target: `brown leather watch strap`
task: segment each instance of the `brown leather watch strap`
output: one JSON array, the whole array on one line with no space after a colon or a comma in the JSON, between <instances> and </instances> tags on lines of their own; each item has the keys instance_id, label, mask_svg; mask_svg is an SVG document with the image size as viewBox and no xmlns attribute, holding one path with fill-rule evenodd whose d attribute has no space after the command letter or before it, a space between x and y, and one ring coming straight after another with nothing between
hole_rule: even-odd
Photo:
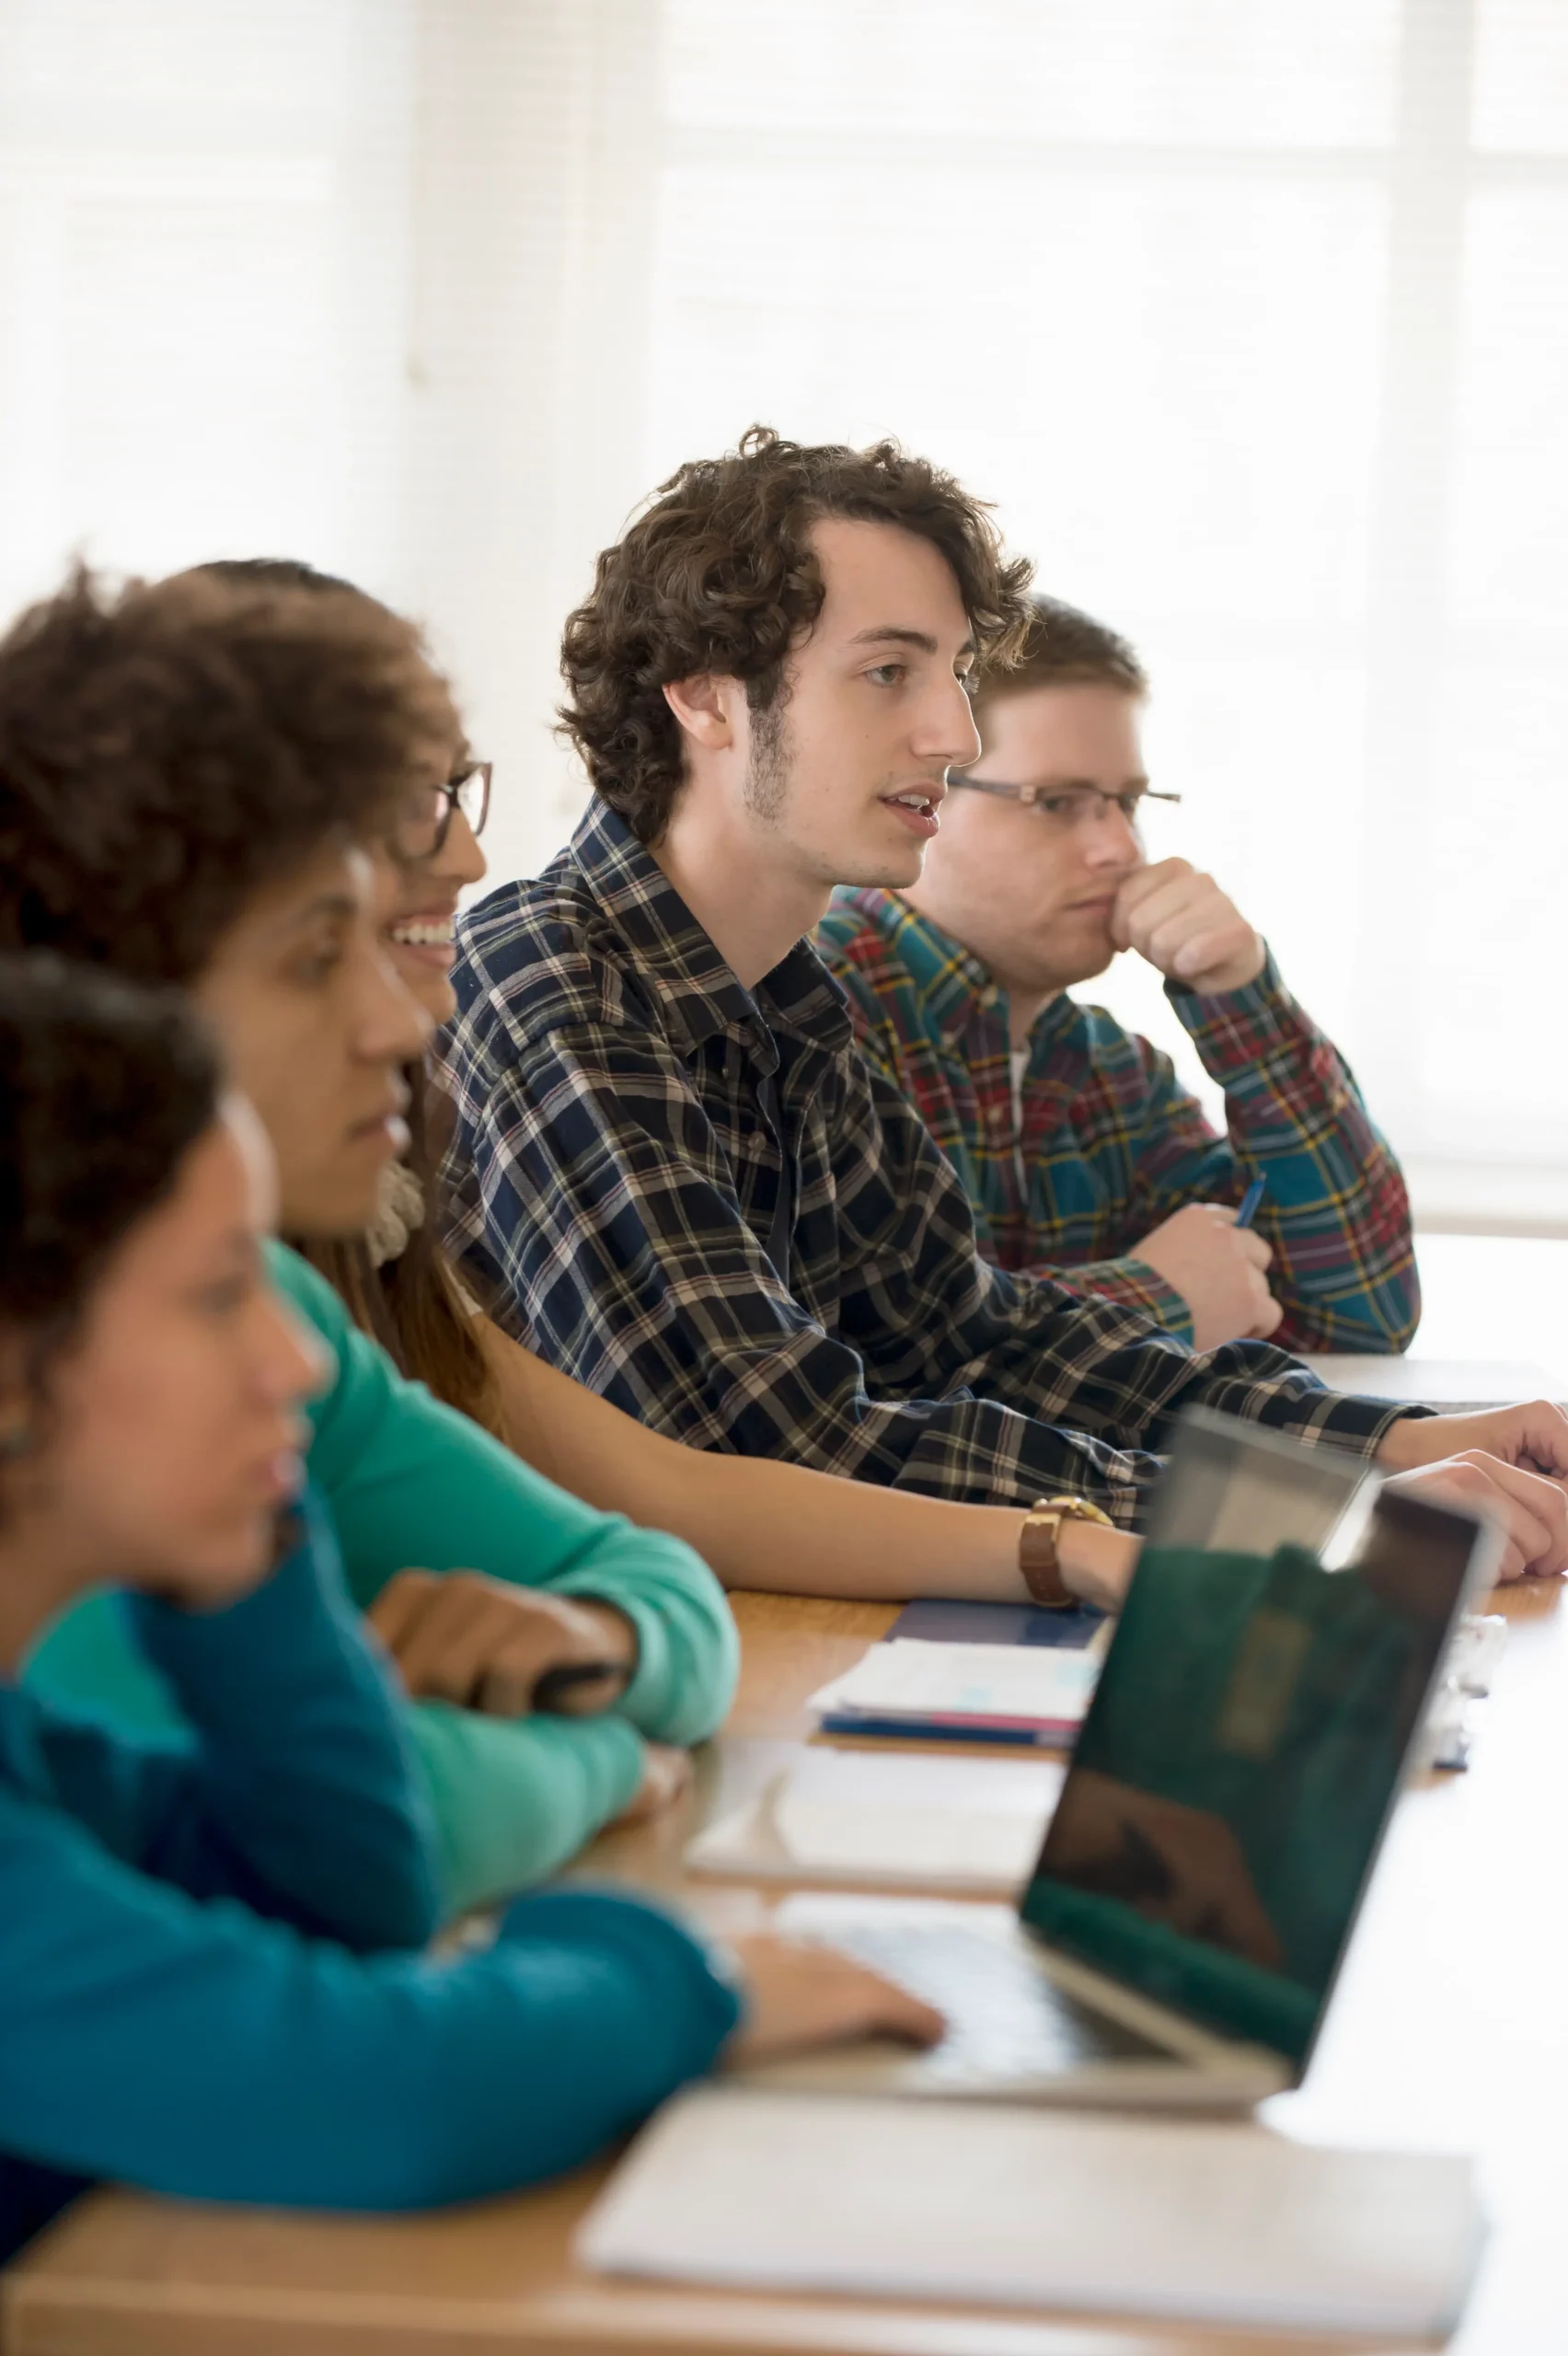
<instances>
[{"instance_id":1,"label":"brown leather watch strap","mask_svg":"<svg viewBox=\"0 0 1568 2356\"><path fill-rule=\"evenodd\" d=\"M1113 1526L1108 1515L1087 1500L1071 1496L1057 1496L1036 1500L1020 1531L1020 1570L1030 1594L1036 1603L1049 1610L1075 1609L1079 1600L1067 1588L1060 1567L1059 1546L1062 1524L1068 1519L1088 1522L1109 1528Z\"/></svg>"}]
</instances>

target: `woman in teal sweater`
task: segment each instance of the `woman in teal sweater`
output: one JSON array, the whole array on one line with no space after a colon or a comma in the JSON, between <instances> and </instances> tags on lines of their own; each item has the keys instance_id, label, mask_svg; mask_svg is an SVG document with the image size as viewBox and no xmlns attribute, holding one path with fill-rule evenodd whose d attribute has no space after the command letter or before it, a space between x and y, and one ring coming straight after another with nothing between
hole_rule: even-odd
<instances>
[{"instance_id":1,"label":"woman in teal sweater","mask_svg":"<svg viewBox=\"0 0 1568 2356\"><path fill-rule=\"evenodd\" d=\"M417 1954L440 1912L420 1787L385 1670L343 1595L329 1529L301 1485L305 1398L326 1373L321 1351L267 1282L259 1237L272 1184L266 1140L247 1105L218 1103L215 1057L179 1001L49 957L0 964L0 2261L96 2177L192 2197L393 2210L491 2193L579 2163L730 2046L743 2059L878 2027L927 2038L934 2016L847 1962L763 1938L716 1958L658 1911L628 1898L586 1893L536 1897L510 1910L490 1949L443 1963ZM102 1578L119 1587L128 1640L179 1699L190 1739L135 1742L52 1709L16 1683L17 1664L40 1625Z\"/></svg>"},{"instance_id":2,"label":"woman in teal sweater","mask_svg":"<svg viewBox=\"0 0 1568 2356\"><path fill-rule=\"evenodd\" d=\"M285 1229L316 1235L362 1231L374 1215L382 1172L406 1142L399 1068L421 1056L431 1025L388 969L369 914L375 843L448 766L459 722L411 628L367 600L227 586L190 577L112 597L84 578L21 620L0 646L0 945L47 944L140 978L186 986L209 1015L274 1145ZM670 1788L670 1750L713 1733L728 1708L737 1667L734 1628L719 1585L687 1545L581 1504L395 1369L309 1268L274 1246L274 1275L330 1349L336 1377L315 1406L309 1472L336 1527L352 1594L365 1608L403 1571L480 1574L512 1592L516 1708L543 1671L605 1661L611 1673L561 1702L579 1715L496 1716L431 1699L414 1710L413 1735L435 1812L447 1907L476 1904L539 1879L622 1809ZM56 1626L29 1658L27 1681L43 1698L92 1706L122 1726L167 1731L181 1721L172 1695L129 1643L111 1603L98 1599Z\"/></svg>"}]
</instances>

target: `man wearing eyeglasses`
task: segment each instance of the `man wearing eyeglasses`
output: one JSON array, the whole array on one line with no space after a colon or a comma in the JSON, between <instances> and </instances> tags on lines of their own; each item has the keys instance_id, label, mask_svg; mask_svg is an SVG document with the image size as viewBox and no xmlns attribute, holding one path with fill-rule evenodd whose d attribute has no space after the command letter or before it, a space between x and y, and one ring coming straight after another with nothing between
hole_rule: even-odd
<instances>
[{"instance_id":1,"label":"man wearing eyeglasses","mask_svg":"<svg viewBox=\"0 0 1568 2356\"><path fill-rule=\"evenodd\" d=\"M982 1251L1002 1269L1046 1274L1142 1309L1202 1350L1251 1335L1300 1350L1384 1351L1406 1346L1420 1315L1408 1202L1400 1171L1338 1053L1283 985L1262 936L1216 882L1179 857L1147 857L1147 806L1181 799L1150 790L1138 738L1146 675L1127 641L1068 605L1036 596L1019 666L980 685L981 758L950 776L940 837L912 884L840 891L816 936L870 1055L914 1103L967 1186ZM1219 1138L1164 1054L1068 992L1130 950L1149 961L1226 1103L1228 1136ZM1254 1229L1237 1224L1237 1206L1253 1181L1264 1182Z\"/></svg>"}]
</instances>

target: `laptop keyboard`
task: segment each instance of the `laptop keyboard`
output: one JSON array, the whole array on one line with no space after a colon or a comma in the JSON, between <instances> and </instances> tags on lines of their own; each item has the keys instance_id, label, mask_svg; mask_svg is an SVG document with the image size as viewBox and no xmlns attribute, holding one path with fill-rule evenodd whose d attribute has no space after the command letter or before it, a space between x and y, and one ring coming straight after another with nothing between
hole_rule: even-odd
<instances>
[{"instance_id":1,"label":"laptop keyboard","mask_svg":"<svg viewBox=\"0 0 1568 2356\"><path fill-rule=\"evenodd\" d=\"M955 1927L835 1924L830 1943L941 2010L949 2021L949 2034L922 2064L922 2074L1016 2078L1049 2077L1090 2062L1173 2059L1170 2051L1066 1993L1017 1949Z\"/></svg>"}]
</instances>

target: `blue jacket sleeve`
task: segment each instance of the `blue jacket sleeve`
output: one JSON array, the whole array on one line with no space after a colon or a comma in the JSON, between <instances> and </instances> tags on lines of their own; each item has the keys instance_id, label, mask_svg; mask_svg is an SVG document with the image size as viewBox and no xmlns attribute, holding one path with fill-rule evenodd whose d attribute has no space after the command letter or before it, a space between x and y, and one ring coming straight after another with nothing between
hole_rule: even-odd
<instances>
[{"instance_id":1,"label":"blue jacket sleeve","mask_svg":"<svg viewBox=\"0 0 1568 2356\"><path fill-rule=\"evenodd\" d=\"M429 1816L409 1748L404 1717L374 1644L344 1595L329 1530L307 1500L293 1551L264 1585L230 1608L207 1613L181 1611L143 1595L120 1599L138 1645L172 1688L191 1738L137 1744L66 1716L37 1710L32 1733L52 1795L117 1857L200 1897L226 1893L358 1948L422 1946L438 1922Z\"/></svg>"},{"instance_id":2,"label":"blue jacket sleeve","mask_svg":"<svg viewBox=\"0 0 1568 2356\"><path fill-rule=\"evenodd\" d=\"M671 1921L633 1900L571 1893L525 1901L490 1951L445 1962L408 1955L357 1956L225 1900L197 1900L112 1856L83 1824L0 1785L0 2151L36 2168L123 2181L177 2196L366 2210L412 2208L496 2192L579 2164L710 2062L737 2017L736 1999L701 1948Z\"/></svg>"}]
</instances>

